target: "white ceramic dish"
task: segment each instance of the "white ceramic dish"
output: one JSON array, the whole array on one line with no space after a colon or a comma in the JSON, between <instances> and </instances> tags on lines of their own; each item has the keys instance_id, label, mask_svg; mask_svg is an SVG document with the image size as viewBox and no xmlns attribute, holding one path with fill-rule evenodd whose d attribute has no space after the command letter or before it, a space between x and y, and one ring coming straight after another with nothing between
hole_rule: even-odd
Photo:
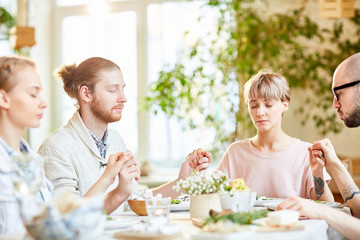
<instances>
[{"instance_id":1,"label":"white ceramic dish","mask_svg":"<svg viewBox=\"0 0 360 240\"><path fill-rule=\"evenodd\" d=\"M279 201L277 202L273 202L263 203L263 207L265 207L271 210L275 211L277 207L280 202Z\"/></svg>"},{"instance_id":2,"label":"white ceramic dish","mask_svg":"<svg viewBox=\"0 0 360 240\"><path fill-rule=\"evenodd\" d=\"M257 207L265 207L264 204L273 203L277 203L277 204L283 201L285 199L277 198L272 198L270 199L260 200L256 200L254 206Z\"/></svg>"},{"instance_id":3,"label":"white ceramic dish","mask_svg":"<svg viewBox=\"0 0 360 240\"><path fill-rule=\"evenodd\" d=\"M224 193L220 194L221 207L224 209L230 209L234 212L246 212L250 210L254 205L256 198L256 192L250 191L239 191L231 194L227 193Z\"/></svg>"},{"instance_id":4,"label":"white ceramic dish","mask_svg":"<svg viewBox=\"0 0 360 240\"><path fill-rule=\"evenodd\" d=\"M187 203L181 202L183 203L175 204L171 204L170 209L170 211L189 211L190 206L190 202L185 202Z\"/></svg>"},{"instance_id":5,"label":"white ceramic dish","mask_svg":"<svg viewBox=\"0 0 360 240\"><path fill-rule=\"evenodd\" d=\"M273 200L265 202L260 203L258 204L262 204L262 206L274 211L277 208L278 204L283 200L279 200ZM343 205L341 203L335 202L324 202L326 203L321 203L323 204L330 207L335 208L343 208Z\"/></svg>"},{"instance_id":6,"label":"white ceramic dish","mask_svg":"<svg viewBox=\"0 0 360 240\"><path fill-rule=\"evenodd\" d=\"M140 222L140 219L134 219L115 217L111 217L114 219L110 220L106 220L105 225L105 230L116 229L121 229L130 228L132 225Z\"/></svg>"},{"instance_id":7,"label":"white ceramic dish","mask_svg":"<svg viewBox=\"0 0 360 240\"><path fill-rule=\"evenodd\" d=\"M330 207L335 208L343 208L344 206L344 205L338 202L324 202L326 203L321 203L323 204Z\"/></svg>"}]
</instances>

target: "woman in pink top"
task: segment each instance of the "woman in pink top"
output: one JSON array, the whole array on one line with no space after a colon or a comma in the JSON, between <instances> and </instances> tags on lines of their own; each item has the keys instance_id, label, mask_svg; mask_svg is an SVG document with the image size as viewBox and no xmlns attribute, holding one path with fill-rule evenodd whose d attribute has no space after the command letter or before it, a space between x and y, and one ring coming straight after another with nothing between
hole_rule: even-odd
<instances>
[{"instance_id":1,"label":"woman in pink top","mask_svg":"<svg viewBox=\"0 0 360 240\"><path fill-rule=\"evenodd\" d=\"M257 129L257 133L254 137L232 143L227 150L217 168L228 174L231 179L239 178L243 178L248 186L259 195L263 195L268 197L285 198L292 195L321 200L334 201L333 196L326 183L331 178L327 173L322 171L323 162L320 156L316 156L309 158L308 148L310 144L299 140L288 135L281 128L282 114L288 110L290 101L289 88L287 81L281 74L261 71L247 82L244 87L244 96L245 100L248 105L248 110L254 125Z\"/></svg>"}]
</instances>

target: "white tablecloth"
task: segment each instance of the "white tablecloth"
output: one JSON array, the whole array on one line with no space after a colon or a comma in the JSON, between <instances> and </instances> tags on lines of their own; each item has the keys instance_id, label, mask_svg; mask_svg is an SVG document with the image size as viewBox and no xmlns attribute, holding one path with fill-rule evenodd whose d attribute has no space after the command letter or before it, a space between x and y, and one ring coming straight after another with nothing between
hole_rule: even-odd
<instances>
[{"instance_id":1,"label":"white tablecloth","mask_svg":"<svg viewBox=\"0 0 360 240\"><path fill-rule=\"evenodd\" d=\"M317 240L339 240L344 238L341 235L328 226L326 222L322 220L303 220L299 222L305 225L305 230L299 231L276 232L266 233L253 233L247 237L242 235L241 239L254 239L283 240L301 240L299 239L310 240L312 239ZM235 239L228 235L217 235L215 234L206 236L206 238L201 238L200 229L192 224L188 212L170 213L170 222L179 225L183 237L180 239L189 240L194 239L198 240L202 239L206 240L217 239ZM0 240L30 240L32 239L21 234L11 234L9 235L4 235L0 236ZM113 240L113 233L125 229L115 229L111 230L104 230L103 235L97 239L101 240ZM144 219L147 217L140 217L131 212L127 212L120 215L121 218L136 219ZM238 240L240 236L234 238Z\"/></svg>"}]
</instances>

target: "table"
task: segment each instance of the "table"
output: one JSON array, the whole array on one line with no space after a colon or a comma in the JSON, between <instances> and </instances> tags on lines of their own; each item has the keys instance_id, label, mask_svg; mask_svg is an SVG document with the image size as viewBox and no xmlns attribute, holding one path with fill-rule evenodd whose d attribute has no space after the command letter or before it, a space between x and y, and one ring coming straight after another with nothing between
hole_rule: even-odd
<instances>
[{"instance_id":1,"label":"table","mask_svg":"<svg viewBox=\"0 0 360 240\"><path fill-rule=\"evenodd\" d=\"M295 240L306 239L323 240L332 239L336 240L340 239L344 239L341 235L328 226L326 222L322 220L303 220L299 222L305 225L305 230L299 231L278 232L264 233L256 233L252 235L247 238L240 238L243 239L261 239L278 240L287 239ZM191 240L192 236L196 236L200 233L201 229L193 225L190 219L189 213L185 211L183 212L172 212L170 215L170 223L178 224L183 237L181 239L187 240ZM23 234L11 234L9 235L4 235L0 236L0 240L33 240L29 237L25 238ZM121 229L116 230L105 230L101 236L96 238L100 240L114 240L113 235L114 232L121 231ZM146 219L146 217L137 216L134 212L126 212L118 215L122 217L126 217L130 219ZM234 239L224 235L218 235L212 234L211 238L207 237L201 239Z\"/></svg>"}]
</instances>

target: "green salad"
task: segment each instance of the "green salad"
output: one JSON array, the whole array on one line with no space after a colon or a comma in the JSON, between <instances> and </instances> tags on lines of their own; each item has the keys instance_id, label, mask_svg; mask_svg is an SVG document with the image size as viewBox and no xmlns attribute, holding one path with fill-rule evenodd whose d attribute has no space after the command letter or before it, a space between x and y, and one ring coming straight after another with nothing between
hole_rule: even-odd
<instances>
[{"instance_id":1,"label":"green salad","mask_svg":"<svg viewBox=\"0 0 360 240\"><path fill-rule=\"evenodd\" d=\"M266 196L262 196L260 195L256 197L256 200L262 200L260 201L265 200L275 200L272 198L267 198Z\"/></svg>"},{"instance_id":2,"label":"green salad","mask_svg":"<svg viewBox=\"0 0 360 240\"><path fill-rule=\"evenodd\" d=\"M245 225L248 224L253 224L253 221L257 219L265 217L268 214L269 210L262 209L260 210L256 210L248 212L244 212L228 214L224 215L218 216L214 214L209 217L205 219L204 226L211 223L215 223L219 221L231 221L231 222Z\"/></svg>"},{"instance_id":3,"label":"green salad","mask_svg":"<svg viewBox=\"0 0 360 240\"><path fill-rule=\"evenodd\" d=\"M180 204L181 202L181 200L177 199L171 199L171 204Z\"/></svg>"}]
</instances>

